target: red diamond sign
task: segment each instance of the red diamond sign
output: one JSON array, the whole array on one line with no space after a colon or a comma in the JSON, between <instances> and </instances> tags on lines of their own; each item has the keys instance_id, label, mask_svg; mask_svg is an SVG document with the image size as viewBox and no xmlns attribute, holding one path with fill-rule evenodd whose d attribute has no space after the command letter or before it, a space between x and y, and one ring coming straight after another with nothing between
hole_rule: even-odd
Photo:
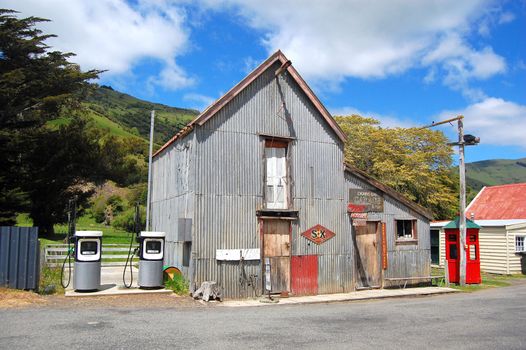
<instances>
[{"instance_id":1,"label":"red diamond sign","mask_svg":"<svg viewBox=\"0 0 526 350\"><path fill-rule=\"evenodd\" d=\"M317 244L321 244L335 236L335 233L326 228L321 225L318 224L310 228L306 231L301 234L302 236L311 241Z\"/></svg>"}]
</instances>

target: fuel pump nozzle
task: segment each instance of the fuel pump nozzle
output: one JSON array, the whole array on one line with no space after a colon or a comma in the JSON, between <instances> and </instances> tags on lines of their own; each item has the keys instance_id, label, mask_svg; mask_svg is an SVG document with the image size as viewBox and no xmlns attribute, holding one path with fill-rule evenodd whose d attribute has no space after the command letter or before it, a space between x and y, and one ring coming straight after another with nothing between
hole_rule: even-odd
<instances>
[{"instance_id":1,"label":"fuel pump nozzle","mask_svg":"<svg viewBox=\"0 0 526 350\"><path fill-rule=\"evenodd\" d=\"M135 235L135 242L139 242L140 226L140 206L138 201L135 206L134 221L134 231L131 235L130 240L130 244L127 259L124 267L123 274L123 283L126 288L131 288L133 281L133 258L138 252L139 247L133 248L134 237ZM130 283L127 285L125 275L126 274L126 270L129 266L130 272Z\"/></svg>"}]
</instances>

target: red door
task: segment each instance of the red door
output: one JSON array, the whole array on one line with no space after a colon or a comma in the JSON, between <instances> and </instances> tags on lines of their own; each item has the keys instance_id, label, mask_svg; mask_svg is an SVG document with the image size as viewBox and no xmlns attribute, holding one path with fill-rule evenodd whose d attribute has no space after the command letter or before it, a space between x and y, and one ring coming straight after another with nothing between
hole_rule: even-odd
<instances>
[{"instance_id":1,"label":"red door","mask_svg":"<svg viewBox=\"0 0 526 350\"><path fill-rule=\"evenodd\" d=\"M466 256L467 260L466 269L466 284L477 284L481 283L480 265L479 244L479 238L478 240L479 233L479 229L467 229L467 245L468 247Z\"/></svg>"},{"instance_id":2,"label":"red door","mask_svg":"<svg viewBox=\"0 0 526 350\"><path fill-rule=\"evenodd\" d=\"M448 266L449 277L449 281L453 283L459 283L459 273L460 269L459 262L459 239L458 230L449 230L445 229L446 243L446 258Z\"/></svg>"},{"instance_id":3,"label":"red door","mask_svg":"<svg viewBox=\"0 0 526 350\"><path fill-rule=\"evenodd\" d=\"M294 295L316 295L318 291L318 259L317 255L307 255L303 256L291 256L291 290Z\"/></svg>"}]
</instances>

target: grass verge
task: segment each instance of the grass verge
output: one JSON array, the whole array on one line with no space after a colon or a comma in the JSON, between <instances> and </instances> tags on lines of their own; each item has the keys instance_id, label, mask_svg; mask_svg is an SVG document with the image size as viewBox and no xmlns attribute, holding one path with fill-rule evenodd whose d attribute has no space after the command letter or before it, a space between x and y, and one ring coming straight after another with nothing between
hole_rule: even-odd
<instances>
[{"instance_id":1,"label":"grass verge","mask_svg":"<svg viewBox=\"0 0 526 350\"><path fill-rule=\"evenodd\" d=\"M490 288L501 287L505 287L511 285L514 280L521 279L526 279L526 275L519 274L509 275L504 275L494 274L483 272L481 274L482 284L471 284L464 286L460 286L459 284L451 283L449 287L466 292L473 292L479 290ZM444 275L444 268L439 268L433 267L431 273L436 276L440 275Z\"/></svg>"}]
</instances>

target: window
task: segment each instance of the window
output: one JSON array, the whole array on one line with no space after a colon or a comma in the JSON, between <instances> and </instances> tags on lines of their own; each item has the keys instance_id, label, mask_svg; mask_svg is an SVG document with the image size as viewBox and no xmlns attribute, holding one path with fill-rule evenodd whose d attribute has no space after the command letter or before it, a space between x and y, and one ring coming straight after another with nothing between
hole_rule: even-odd
<instances>
[{"instance_id":1,"label":"window","mask_svg":"<svg viewBox=\"0 0 526 350\"><path fill-rule=\"evenodd\" d=\"M270 209L287 209L288 193L287 168L286 156L287 142L268 140L265 143L265 152L266 174L265 190L266 206Z\"/></svg>"},{"instance_id":2,"label":"window","mask_svg":"<svg viewBox=\"0 0 526 350\"><path fill-rule=\"evenodd\" d=\"M80 243L80 251L82 255L93 255L97 254L98 248L98 242L96 241L85 241Z\"/></svg>"},{"instance_id":3,"label":"window","mask_svg":"<svg viewBox=\"0 0 526 350\"><path fill-rule=\"evenodd\" d=\"M396 228L397 240L415 240L416 238L416 220L396 220Z\"/></svg>"},{"instance_id":4,"label":"window","mask_svg":"<svg viewBox=\"0 0 526 350\"><path fill-rule=\"evenodd\" d=\"M149 254L159 254L161 251L162 242L158 240L156 241L147 241L146 244L146 252Z\"/></svg>"},{"instance_id":5,"label":"window","mask_svg":"<svg viewBox=\"0 0 526 350\"><path fill-rule=\"evenodd\" d=\"M515 251L518 252L526 252L525 247L525 238L526 236L516 236L515 239Z\"/></svg>"}]
</instances>

